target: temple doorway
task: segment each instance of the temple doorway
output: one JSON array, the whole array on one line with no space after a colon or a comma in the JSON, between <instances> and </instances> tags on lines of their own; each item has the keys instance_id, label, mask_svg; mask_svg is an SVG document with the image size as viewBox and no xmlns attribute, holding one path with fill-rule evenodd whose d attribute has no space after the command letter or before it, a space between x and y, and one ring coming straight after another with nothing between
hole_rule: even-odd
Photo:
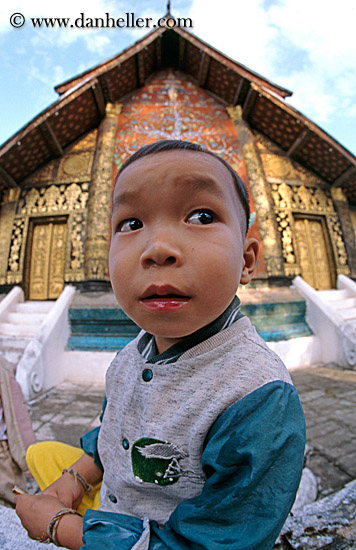
<instances>
[{"instance_id":1,"label":"temple doorway","mask_svg":"<svg viewBox=\"0 0 356 550\"><path fill-rule=\"evenodd\" d=\"M48 300L58 298L63 289L64 285L65 258L67 229L66 218L58 217L59 218L42 219L34 219L30 222L28 257L27 277L28 281L27 288L27 298L30 300Z\"/></svg>"},{"instance_id":2,"label":"temple doorway","mask_svg":"<svg viewBox=\"0 0 356 550\"><path fill-rule=\"evenodd\" d=\"M295 234L303 279L310 285L317 290L321 290L333 288L335 284L335 270L331 246L324 217L311 216L309 217L295 217Z\"/></svg>"}]
</instances>

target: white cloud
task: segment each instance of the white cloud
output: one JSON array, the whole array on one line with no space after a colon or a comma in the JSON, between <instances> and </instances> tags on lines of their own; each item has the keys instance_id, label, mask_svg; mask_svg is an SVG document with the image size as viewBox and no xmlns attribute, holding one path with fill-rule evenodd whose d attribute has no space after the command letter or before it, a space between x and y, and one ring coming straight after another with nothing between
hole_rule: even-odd
<instances>
[{"instance_id":1,"label":"white cloud","mask_svg":"<svg viewBox=\"0 0 356 550\"><path fill-rule=\"evenodd\" d=\"M30 82L35 80L40 82L46 86L46 88L52 89L53 85L53 82L60 82L64 80L65 74L64 68L59 65L52 66L49 70L48 67L45 71L37 65L31 62L28 69L27 77Z\"/></svg>"},{"instance_id":2,"label":"white cloud","mask_svg":"<svg viewBox=\"0 0 356 550\"><path fill-rule=\"evenodd\" d=\"M194 32L209 43L234 59L294 92L289 102L318 123L324 123L337 115L340 108L354 110L356 99L356 41L355 37L356 19L356 4L354 0L338 0L337 4L318 0L280 0L276 2L267 2L263 0L219 0L219 9L214 5L208 5L206 0L193 0L191 13L194 23Z\"/></svg>"},{"instance_id":3,"label":"white cloud","mask_svg":"<svg viewBox=\"0 0 356 550\"><path fill-rule=\"evenodd\" d=\"M219 0L218 6L214 3L208 3L204 0L193 0L192 7L189 15L193 21L193 32L198 36L237 61L246 65L256 71L263 72L266 76L271 70L271 48L273 48L273 41L277 35L276 29L268 23L268 16L263 7L263 0L251 0L247 1L231 0Z\"/></svg>"},{"instance_id":4,"label":"white cloud","mask_svg":"<svg viewBox=\"0 0 356 550\"><path fill-rule=\"evenodd\" d=\"M337 75L348 67L355 68L356 46L355 34L356 12L356 6L354 0L340 0L336 3L326 2L322 0L286 0L270 8L268 12L270 23L277 26L280 33L288 37L295 45L308 51L312 63L325 69L327 73Z\"/></svg>"}]
</instances>

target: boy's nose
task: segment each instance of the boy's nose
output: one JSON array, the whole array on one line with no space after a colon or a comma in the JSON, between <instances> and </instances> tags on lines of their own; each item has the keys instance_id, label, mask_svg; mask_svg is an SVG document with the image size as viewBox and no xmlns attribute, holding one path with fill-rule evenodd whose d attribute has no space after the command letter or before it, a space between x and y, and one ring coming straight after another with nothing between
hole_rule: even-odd
<instances>
[{"instance_id":1,"label":"boy's nose","mask_svg":"<svg viewBox=\"0 0 356 550\"><path fill-rule=\"evenodd\" d=\"M181 265L182 261L182 254L178 248L178 247L170 243L166 240L155 240L148 244L145 249L141 255L141 263L144 268L155 266L166 266L173 265L177 266Z\"/></svg>"}]
</instances>

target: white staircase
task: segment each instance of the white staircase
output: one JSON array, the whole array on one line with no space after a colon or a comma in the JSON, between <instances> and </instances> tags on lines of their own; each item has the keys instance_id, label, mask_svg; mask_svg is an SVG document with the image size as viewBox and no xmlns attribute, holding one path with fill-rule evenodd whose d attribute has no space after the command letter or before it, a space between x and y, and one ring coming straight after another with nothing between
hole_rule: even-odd
<instances>
[{"instance_id":1,"label":"white staircase","mask_svg":"<svg viewBox=\"0 0 356 550\"><path fill-rule=\"evenodd\" d=\"M352 324L356 325L356 297L349 288L341 288L343 289L322 290L318 291L320 298L339 314L346 321Z\"/></svg>"},{"instance_id":2,"label":"white staircase","mask_svg":"<svg viewBox=\"0 0 356 550\"><path fill-rule=\"evenodd\" d=\"M316 291L301 278L297 277L294 281L295 286L305 298L307 302L307 321L319 338L321 343L321 362L334 362L343 367L350 368L356 368L356 283L344 275L339 275L337 281L337 289Z\"/></svg>"},{"instance_id":3,"label":"white staircase","mask_svg":"<svg viewBox=\"0 0 356 550\"><path fill-rule=\"evenodd\" d=\"M0 355L5 356L8 361L15 364L18 363L27 345L37 332L42 323L53 306L55 302L45 301L28 301L26 302L13 302L0 319Z\"/></svg>"}]
</instances>

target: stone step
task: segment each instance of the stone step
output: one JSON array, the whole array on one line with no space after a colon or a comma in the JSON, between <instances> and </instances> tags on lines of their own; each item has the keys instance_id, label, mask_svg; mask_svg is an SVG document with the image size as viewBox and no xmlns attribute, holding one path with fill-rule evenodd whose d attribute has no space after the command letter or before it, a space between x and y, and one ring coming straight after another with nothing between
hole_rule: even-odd
<instances>
[{"instance_id":1,"label":"stone step","mask_svg":"<svg viewBox=\"0 0 356 550\"><path fill-rule=\"evenodd\" d=\"M16 350L22 350L22 352L30 341L32 336L21 335L21 337L17 335L16 336L8 334L0 334L0 350L7 350L11 351Z\"/></svg>"},{"instance_id":2,"label":"stone step","mask_svg":"<svg viewBox=\"0 0 356 550\"><path fill-rule=\"evenodd\" d=\"M25 324L23 325L4 322L0 324L0 335L4 335L23 336L28 336L32 337L38 331L38 326L31 325Z\"/></svg>"},{"instance_id":3,"label":"stone step","mask_svg":"<svg viewBox=\"0 0 356 550\"><path fill-rule=\"evenodd\" d=\"M273 327L269 330L268 328L264 328L260 329L256 327L258 334L267 342L276 342L284 340L290 340L296 338L300 338L312 335L313 334L310 328L304 323L296 323L292 324L281 325L277 327Z\"/></svg>"},{"instance_id":4,"label":"stone step","mask_svg":"<svg viewBox=\"0 0 356 550\"><path fill-rule=\"evenodd\" d=\"M67 349L75 351L110 351L119 350L137 335L140 329L127 316L122 310L108 306L99 308L91 307L74 307L69 310L69 317L71 333L67 343ZM241 307L241 311L249 317L259 333L266 341L276 341L309 336L313 333L306 323L305 318L306 305L304 301L296 301L264 303L249 303Z\"/></svg>"},{"instance_id":5,"label":"stone step","mask_svg":"<svg viewBox=\"0 0 356 550\"><path fill-rule=\"evenodd\" d=\"M297 302L271 303L264 303L248 304L241 307L241 311L250 318L252 324L256 327L257 331L265 341L270 341L287 340L306 336L310 336L312 332L305 320L306 306L302 300Z\"/></svg>"},{"instance_id":6,"label":"stone step","mask_svg":"<svg viewBox=\"0 0 356 550\"><path fill-rule=\"evenodd\" d=\"M27 301L16 305L15 312L20 313L47 313L51 310L55 303L54 301Z\"/></svg>"},{"instance_id":7,"label":"stone step","mask_svg":"<svg viewBox=\"0 0 356 550\"><path fill-rule=\"evenodd\" d=\"M72 351L119 351L129 343L136 335L105 336L90 336L86 335L84 336L70 336L67 342L66 349Z\"/></svg>"},{"instance_id":8,"label":"stone step","mask_svg":"<svg viewBox=\"0 0 356 550\"><path fill-rule=\"evenodd\" d=\"M45 318L47 314L45 313L34 313L14 312L10 312L7 316L5 322L18 325L35 325L39 326Z\"/></svg>"},{"instance_id":9,"label":"stone step","mask_svg":"<svg viewBox=\"0 0 356 550\"><path fill-rule=\"evenodd\" d=\"M349 298L352 296L349 290L345 289L333 289L329 290L323 290L317 291L320 297L326 301L327 302L334 302L344 300Z\"/></svg>"},{"instance_id":10,"label":"stone step","mask_svg":"<svg viewBox=\"0 0 356 550\"><path fill-rule=\"evenodd\" d=\"M345 320L356 320L356 308L350 308L348 309L340 310L339 313Z\"/></svg>"},{"instance_id":11,"label":"stone step","mask_svg":"<svg viewBox=\"0 0 356 550\"><path fill-rule=\"evenodd\" d=\"M352 307L356 307L356 299L355 297L351 297L344 300L341 300L332 305L338 310L352 308Z\"/></svg>"},{"instance_id":12,"label":"stone step","mask_svg":"<svg viewBox=\"0 0 356 550\"><path fill-rule=\"evenodd\" d=\"M97 350L108 351L118 349L118 342L122 341L126 344L137 335L140 329L121 309L109 307L107 308L71 308L69 311L69 319L71 330L71 336L67 344L67 349L72 350L79 350L83 351L90 350L99 351Z\"/></svg>"}]
</instances>

